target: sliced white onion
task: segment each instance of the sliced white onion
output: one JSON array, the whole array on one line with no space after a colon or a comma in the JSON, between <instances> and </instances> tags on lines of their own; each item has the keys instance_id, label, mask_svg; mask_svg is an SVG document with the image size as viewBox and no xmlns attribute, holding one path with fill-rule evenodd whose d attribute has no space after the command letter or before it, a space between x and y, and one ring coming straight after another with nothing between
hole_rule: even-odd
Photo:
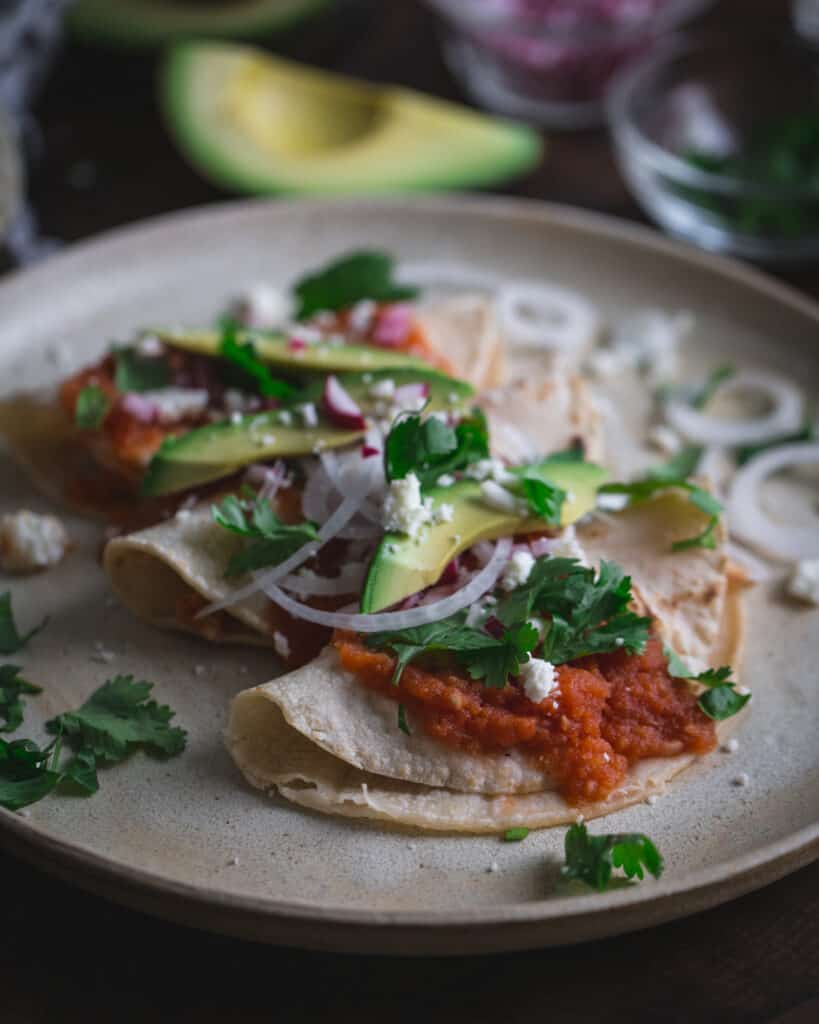
<instances>
[{"instance_id":1,"label":"sliced white onion","mask_svg":"<svg viewBox=\"0 0 819 1024\"><path fill-rule=\"evenodd\" d=\"M363 583L367 567L365 562L344 564L338 577L323 577L309 570L303 570L297 574L292 574L281 580L281 586L291 592L303 597L308 596L333 596L359 593Z\"/></svg>"},{"instance_id":2,"label":"sliced white onion","mask_svg":"<svg viewBox=\"0 0 819 1024\"><path fill-rule=\"evenodd\" d=\"M781 446L756 456L737 471L731 490L729 506L729 524L732 533L762 553L779 560L790 561L819 557L819 527L776 523L769 518L761 504L760 487L767 478L783 469L802 465L819 463L819 443L795 443Z\"/></svg>"},{"instance_id":3,"label":"sliced white onion","mask_svg":"<svg viewBox=\"0 0 819 1024\"><path fill-rule=\"evenodd\" d=\"M245 478L249 484L260 485L258 497L263 500L271 500L288 480L287 468L283 460L278 460L271 466L260 464L256 464L249 466L245 473Z\"/></svg>"},{"instance_id":4,"label":"sliced white onion","mask_svg":"<svg viewBox=\"0 0 819 1024\"><path fill-rule=\"evenodd\" d=\"M673 397L666 404L665 411L670 424L691 441L698 444L732 447L763 442L791 434L801 427L803 416L803 401L799 390L787 380L768 374L747 371L741 372L720 384L716 392L758 391L769 397L773 405L771 412L761 416L733 420L715 416L693 407L682 400Z\"/></svg>"},{"instance_id":5,"label":"sliced white onion","mask_svg":"<svg viewBox=\"0 0 819 1024\"><path fill-rule=\"evenodd\" d=\"M512 549L512 539L505 538L499 541L490 560L465 586L452 595L436 602L401 611L370 614L354 614L339 612L328 612L313 608L290 597L277 585L265 585L264 590L276 604L295 617L324 626L365 633L404 629L426 624L446 618L471 605L493 587L500 575Z\"/></svg>"},{"instance_id":6,"label":"sliced white onion","mask_svg":"<svg viewBox=\"0 0 819 1024\"><path fill-rule=\"evenodd\" d=\"M278 565L264 572L256 573L252 582L236 590L227 598L207 605L196 614L200 618L232 606L242 601L282 579L316 554L329 541L335 537L359 511L368 493L379 481L379 468L374 459L358 459L359 473L350 473L345 479L347 495L339 506L320 528L317 539L304 545Z\"/></svg>"},{"instance_id":7,"label":"sliced white onion","mask_svg":"<svg viewBox=\"0 0 819 1024\"><path fill-rule=\"evenodd\" d=\"M555 284L532 281L521 281L502 285L498 293L496 305L502 332L512 343L528 347L570 352L589 344L599 331L600 321L596 310L582 295L570 289Z\"/></svg>"}]
</instances>

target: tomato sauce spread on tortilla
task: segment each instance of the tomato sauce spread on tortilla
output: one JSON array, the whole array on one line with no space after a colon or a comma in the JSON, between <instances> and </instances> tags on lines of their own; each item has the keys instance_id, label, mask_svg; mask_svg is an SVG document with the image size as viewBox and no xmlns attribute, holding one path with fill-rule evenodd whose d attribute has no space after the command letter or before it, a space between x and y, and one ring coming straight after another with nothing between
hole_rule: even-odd
<instances>
[{"instance_id":1,"label":"tomato sauce spread on tortilla","mask_svg":"<svg viewBox=\"0 0 819 1024\"><path fill-rule=\"evenodd\" d=\"M451 747L474 754L521 749L556 781L564 797L572 804L605 799L623 782L629 766L645 758L707 752L716 745L715 723L698 708L692 687L669 675L667 660L659 640L652 638L641 656L621 652L587 658L557 668L558 685L540 704L531 703L517 684L509 683L501 689L489 688L451 671L429 671L412 664L405 667L398 686L390 682L396 660L388 654L372 651L350 634L337 633L334 641L343 667L354 674L363 685L404 704L428 735Z\"/></svg>"}]
</instances>

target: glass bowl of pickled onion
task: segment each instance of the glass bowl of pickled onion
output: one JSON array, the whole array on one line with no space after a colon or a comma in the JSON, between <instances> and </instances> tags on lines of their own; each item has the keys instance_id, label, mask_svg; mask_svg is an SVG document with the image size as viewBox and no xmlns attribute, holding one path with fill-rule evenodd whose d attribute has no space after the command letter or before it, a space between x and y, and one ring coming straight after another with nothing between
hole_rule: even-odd
<instances>
[{"instance_id":1,"label":"glass bowl of pickled onion","mask_svg":"<svg viewBox=\"0 0 819 1024\"><path fill-rule=\"evenodd\" d=\"M713 0L426 0L440 14L444 37L444 50L447 61L476 102L497 112L555 128L587 128L603 120L603 100L612 78L669 30L677 29L710 6Z\"/></svg>"}]
</instances>

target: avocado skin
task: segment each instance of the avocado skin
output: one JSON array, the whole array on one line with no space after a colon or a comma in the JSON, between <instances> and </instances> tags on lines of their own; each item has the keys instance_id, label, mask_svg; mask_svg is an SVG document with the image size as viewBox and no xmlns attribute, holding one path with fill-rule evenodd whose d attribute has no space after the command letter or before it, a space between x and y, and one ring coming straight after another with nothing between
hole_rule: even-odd
<instances>
[{"instance_id":1,"label":"avocado skin","mask_svg":"<svg viewBox=\"0 0 819 1024\"><path fill-rule=\"evenodd\" d=\"M433 488L427 492L435 507L446 502L454 508L453 521L428 527L421 545L400 534L386 534L377 549L369 568L361 600L361 613L379 612L436 583L451 560L480 540L492 540L515 534L539 533L547 527L540 518L524 518L492 509L482 500L479 482L462 480L447 488ZM569 525L592 509L596 503L597 490L607 477L606 471L592 463L562 459L558 456L538 463L539 476L572 493L573 500L563 504L562 526Z\"/></svg>"},{"instance_id":2,"label":"avocado skin","mask_svg":"<svg viewBox=\"0 0 819 1024\"><path fill-rule=\"evenodd\" d=\"M166 0L162 7L153 0L78 0L69 10L67 18L71 31L77 38L133 50L154 48L192 38L240 39L248 41L263 40L273 34L281 33L335 5L336 0L291 0L287 3L277 0L246 0L241 4L224 4L219 10L172 0Z\"/></svg>"}]
</instances>

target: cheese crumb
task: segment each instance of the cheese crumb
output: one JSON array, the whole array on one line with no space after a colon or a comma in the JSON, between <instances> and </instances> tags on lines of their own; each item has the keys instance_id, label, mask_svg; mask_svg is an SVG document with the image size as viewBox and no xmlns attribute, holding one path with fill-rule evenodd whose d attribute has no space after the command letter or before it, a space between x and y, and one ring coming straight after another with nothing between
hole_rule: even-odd
<instances>
[{"instance_id":1,"label":"cheese crumb","mask_svg":"<svg viewBox=\"0 0 819 1024\"><path fill-rule=\"evenodd\" d=\"M284 293L265 283L256 283L243 288L231 303L230 312L243 326L261 329L280 326L288 319L290 303Z\"/></svg>"},{"instance_id":2,"label":"cheese crumb","mask_svg":"<svg viewBox=\"0 0 819 1024\"><path fill-rule=\"evenodd\" d=\"M497 861L493 861L487 869L487 873L498 873L500 869Z\"/></svg>"},{"instance_id":3,"label":"cheese crumb","mask_svg":"<svg viewBox=\"0 0 819 1024\"><path fill-rule=\"evenodd\" d=\"M750 782L750 778L748 774L743 772L732 778L732 785L742 788L748 786Z\"/></svg>"},{"instance_id":4,"label":"cheese crumb","mask_svg":"<svg viewBox=\"0 0 819 1024\"><path fill-rule=\"evenodd\" d=\"M160 423L165 424L175 423L190 417L199 416L207 409L209 402L209 395L206 389L169 388L144 391L140 393L140 397L154 406Z\"/></svg>"},{"instance_id":5,"label":"cheese crumb","mask_svg":"<svg viewBox=\"0 0 819 1024\"><path fill-rule=\"evenodd\" d=\"M54 516L42 515L23 509L0 518L0 567L9 572L24 573L46 569L62 561L69 544L68 535L61 521Z\"/></svg>"},{"instance_id":6,"label":"cheese crumb","mask_svg":"<svg viewBox=\"0 0 819 1024\"><path fill-rule=\"evenodd\" d=\"M550 694L557 684L556 670L554 665L550 662L531 657L522 667L519 676L523 684L523 689L527 698L534 703L538 704Z\"/></svg>"},{"instance_id":7,"label":"cheese crumb","mask_svg":"<svg viewBox=\"0 0 819 1024\"><path fill-rule=\"evenodd\" d=\"M497 511L517 515L525 515L520 503L515 496L498 483L492 480L486 480L481 483L481 494L484 501L491 508Z\"/></svg>"},{"instance_id":8,"label":"cheese crumb","mask_svg":"<svg viewBox=\"0 0 819 1024\"><path fill-rule=\"evenodd\" d=\"M819 559L802 560L797 563L786 585L786 591L789 596L808 604L819 606Z\"/></svg>"},{"instance_id":9,"label":"cheese crumb","mask_svg":"<svg viewBox=\"0 0 819 1024\"><path fill-rule=\"evenodd\" d=\"M508 484L516 481L514 474L510 473L501 459L497 458L488 458L479 460L469 466L465 471L467 477L479 481L492 480L500 484Z\"/></svg>"},{"instance_id":10,"label":"cheese crumb","mask_svg":"<svg viewBox=\"0 0 819 1024\"><path fill-rule=\"evenodd\" d=\"M384 524L387 530L403 533L414 539L418 537L423 527L436 520L431 498L422 498L419 479L415 473L410 473L402 479L391 481L384 504Z\"/></svg>"},{"instance_id":11,"label":"cheese crumb","mask_svg":"<svg viewBox=\"0 0 819 1024\"><path fill-rule=\"evenodd\" d=\"M454 475L450 474L443 474L437 478L436 485L440 487L450 487L455 483L455 479Z\"/></svg>"},{"instance_id":12,"label":"cheese crumb","mask_svg":"<svg viewBox=\"0 0 819 1024\"><path fill-rule=\"evenodd\" d=\"M297 407L303 419L305 426L310 428L318 426L318 416L316 406L312 403L304 403Z\"/></svg>"},{"instance_id":13,"label":"cheese crumb","mask_svg":"<svg viewBox=\"0 0 819 1024\"><path fill-rule=\"evenodd\" d=\"M454 505L447 503L442 503L434 509L433 514L434 523L445 523L452 522L454 518Z\"/></svg>"},{"instance_id":14,"label":"cheese crumb","mask_svg":"<svg viewBox=\"0 0 819 1024\"><path fill-rule=\"evenodd\" d=\"M377 309L376 303L369 299L364 299L354 304L349 311L349 323L352 330L358 334L365 334L369 329Z\"/></svg>"},{"instance_id":15,"label":"cheese crumb","mask_svg":"<svg viewBox=\"0 0 819 1024\"><path fill-rule=\"evenodd\" d=\"M526 583L535 564L535 559L529 550L522 549L514 552L506 565L501 578L501 587L507 591L511 591Z\"/></svg>"},{"instance_id":16,"label":"cheese crumb","mask_svg":"<svg viewBox=\"0 0 819 1024\"><path fill-rule=\"evenodd\" d=\"M739 748L739 741L733 737L723 743L720 749L725 753L735 753Z\"/></svg>"},{"instance_id":17,"label":"cheese crumb","mask_svg":"<svg viewBox=\"0 0 819 1024\"><path fill-rule=\"evenodd\" d=\"M549 543L549 553L552 557L576 559L582 566L589 568L590 564L585 550L577 539L574 525L570 525L562 531L562 533Z\"/></svg>"},{"instance_id":18,"label":"cheese crumb","mask_svg":"<svg viewBox=\"0 0 819 1024\"><path fill-rule=\"evenodd\" d=\"M282 633L276 630L273 635L273 642L276 653L283 659L288 659L291 652L289 642L286 636Z\"/></svg>"},{"instance_id":19,"label":"cheese crumb","mask_svg":"<svg viewBox=\"0 0 819 1024\"><path fill-rule=\"evenodd\" d=\"M395 381L390 378L383 378L374 383L369 389L369 393L373 398L388 399L394 396L396 388Z\"/></svg>"}]
</instances>

